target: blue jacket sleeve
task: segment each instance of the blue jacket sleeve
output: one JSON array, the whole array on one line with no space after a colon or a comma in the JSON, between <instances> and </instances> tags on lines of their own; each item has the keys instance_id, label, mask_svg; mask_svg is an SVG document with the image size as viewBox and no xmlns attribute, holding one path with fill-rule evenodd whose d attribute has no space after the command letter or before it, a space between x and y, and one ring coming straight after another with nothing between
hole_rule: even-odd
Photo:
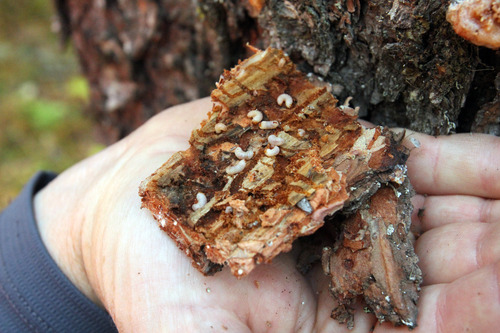
<instances>
[{"instance_id":1,"label":"blue jacket sleeve","mask_svg":"<svg viewBox=\"0 0 500 333\"><path fill-rule=\"evenodd\" d=\"M108 314L83 295L58 268L46 249L39 235L33 211L33 195L55 178L54 174L42 172L34 176L25 187L21 193L0 215L0 332L117 332L116 328Z\"/></svg>"}]
</instances>

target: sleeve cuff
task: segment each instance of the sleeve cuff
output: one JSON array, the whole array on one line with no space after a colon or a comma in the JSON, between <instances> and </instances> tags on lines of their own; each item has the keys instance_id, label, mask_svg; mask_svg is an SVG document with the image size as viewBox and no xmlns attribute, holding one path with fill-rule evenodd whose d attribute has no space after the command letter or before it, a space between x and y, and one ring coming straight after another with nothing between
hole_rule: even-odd
<instances>
[{"instance_id":1,"label":"sleeve cuff","mask_svg":"<svg viewBox=\"0 0 500 333\"><path fill-rule=\"evenodd\" d=\"M40 172L31 179L20 194L0 215L0 321L3 332L53 332L117 332L116 328L110 316L81 293L60 270L47 251L38 232L32 203L34 195L56 177L54 173Z\"/></svg>"}]
</instances>

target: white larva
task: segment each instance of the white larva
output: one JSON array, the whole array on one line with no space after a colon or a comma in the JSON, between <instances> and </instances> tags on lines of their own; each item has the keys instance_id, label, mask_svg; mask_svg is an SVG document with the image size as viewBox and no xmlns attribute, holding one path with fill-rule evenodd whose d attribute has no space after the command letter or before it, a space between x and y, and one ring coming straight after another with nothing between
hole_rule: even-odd
<instances>
[{"instance_id":1,"label":"white larva","mask_svg":"<svg viewBox=\"0 0 500 333\"><path fill-rule=\"evenodd\" d=\"M284 144L284 139L281 138L276 136L277 135L270 135L268 138L268 143L273 146L279 146L283 144Z\"/></svg>"},{"instance_id":2,"label":"white larva","mask_svg":"<svg viewBox=\"0 0 500 333\"><path fill-rule=\"evenodd\" d=\"M262 121L261 123L260 121L259 127L262 129L274 129L278 127L279 123L278 121Z\"/></svg>"},{"instance_id":3,"label":"white larva","mask_svg":"<svg viewBox=\"0 0 500 333\"><path fill-rule=\"evenodd\" d=\"M249 160L253 157L254 153L252 150L245 151L244 152L242 148L238 147L237 147L234 152L235 155L238 159L243 160Z\"/></svg>"},{"instance_id":4,"label":"white larva","mask_svg":"<svg viewBox=\"0 0 500 333\"><path fill-rule=\"evenodd\" d=\"M229 175L233 175L243 171L246 166L246 161L242 159L243 160L240 160L235 164L227 167L226 169L226 173Z\"/></svg>"},{"instance_id":5,"label":"white larva","mask_svg":"<svg viewBox=\"0 0 500 333\"><path fill-rule=\"evenodd\" d=\"M301 138L302 137L305 135L305 130L303 129L298 129L298 134Z\"/></svg>"},{"instance_id":6,"label":"white larva","mask_svg":"<svg viewBox=\"0 0 500 333\"><path fill-rule=\"evenodd\" d=\"M221 123L217 123L214 127L216 133L218 134L227 130L227 126L225 124Z\"/></svg>"},{"instance_id":7,"label":"white larva","mask_svg":"<svg viewBox=\"0 0 500 333\"><path fill-rule=\"evenodd\" d=\"M348 107L350 102L353 98L352 96L348 96L344 102L342 106L347 107Z\"/></svg>"},{"instance_id":8,"label":"white larva","mask_svg":"<svg viewBox=\"0 0 500 333\"><path fill-rule=\"evenodd\" d=\"M286 61L286 60L285 58L281 58L278 63L278 67L281 68L285 65Z\"/></svg>"},{"instance_id":9,"label":"white larva","mask_svg":"<svg viewBox=\"0 0 500 333\"><path fill-rule=\"evenodd\" d=\"M263 115L261 111L257 110L252 110L247 113L247 117L252 118L252 122L256 124L257 123L261 122L263 118Z\"/></svg>"},{"instance_id":10,"label":"white larva","mask_svg":"<svg viewBox=\"0 0 500 333\"><path fill-rule=\"evenodd\" d=\"M291 96L287 94L282 94L278 96L277 101L278 105L280 105L280 106L284 103L287 108L289 108L292 106L293 102L293 100Z\"/></svg>"},{"instance_id":11,"label":"white larva","mask_svg":"<svg viewBox=\"0 0 500 333\"><path fill-rule=\"evenodd\" d=\"M277 146L272 147L274 148L267 148L265 151L265 155L269 157L275 156L279 154L280 150L281 149Z\"/></svg>"},{"instance_id":12,"label":"white larva","mask_svg":"<svg viewBox=\"0 0 500 333\"><path fill-rule=\"evenodd\" d=\"M303 198L297 203L297 207L299 208L308 214L312 213L313 209L311 205L307 199L308 198Z\"/></svg>"},{"instance_id":13,"label":"white larva","mask_svg":"<svg viewBox=\"0 0 500 333\"><path fill-rule=\"evenodd\" d=\"M415 148L419 148L421 145L420 141L414 137L410 137L409 140L412 143Z\"/></svg>"},{"instance_id":14,"label":"white larva","mask_svg":"<svg viewBox=\"0 0 500 333\"><path fill-rule=\"evenodd\" d=\"M198 192L196 196L197 201L198 202L192 205L192 209L196 211L197 210L202 208L207 203L207 199L205 195L201 192Z\"/></svg>"}]
</instances>

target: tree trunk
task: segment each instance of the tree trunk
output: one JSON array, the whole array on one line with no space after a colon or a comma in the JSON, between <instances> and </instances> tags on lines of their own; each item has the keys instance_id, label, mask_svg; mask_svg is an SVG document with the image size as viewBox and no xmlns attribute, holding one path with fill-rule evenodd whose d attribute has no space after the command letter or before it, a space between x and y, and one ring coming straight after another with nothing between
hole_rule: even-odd
<instances>
[{"instance_id":1,"label":"tree trunk","mask_svg":"<svg viewBox=\"0 0 500 333\"><path fill-rule=\"evenodd\" d=\"M156 113L167 107L208 95L222 72L250 54L247 43L260 48L271 46L284 49L311 79L328 86L340 102L353 95L353 105L360 106L360 116L378 124L404 127L431 134L446 134L456 131L477 131L500 135L500 52L473 45L458 36L446 20L447 3L437 0L424 1L408 0L381 1L337 0L229 0L200 0L196 1L166 0L91 1L55 0L64 36L72 40L80 58L83 71L91 86L91 112L98 121L106 142L111 142L123 137Z\"/></svg>"}]
</instances>

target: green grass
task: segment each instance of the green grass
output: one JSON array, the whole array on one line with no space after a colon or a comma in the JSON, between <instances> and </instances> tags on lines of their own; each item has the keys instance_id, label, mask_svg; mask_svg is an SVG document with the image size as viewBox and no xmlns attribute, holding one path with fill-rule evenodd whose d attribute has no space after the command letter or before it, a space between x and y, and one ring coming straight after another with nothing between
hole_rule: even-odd
<instances>
[{"instance_id":1,"label":"green grass","mask_svg":"<svg viewBox=\"0 0 500 333\"><path fill-rule=\"evenodd\" d=\"M19 192L28 179L38 170L49 170L60 172L80 160L102 148L93 138L93 124L84 114L89 95L87 83L81 75L76 58L71 49L65 50L61 47L58 35L50 30L54 13L49 1L0 1L0 198L0 209L6 206Z\"/></svg>"}]
</instances>

